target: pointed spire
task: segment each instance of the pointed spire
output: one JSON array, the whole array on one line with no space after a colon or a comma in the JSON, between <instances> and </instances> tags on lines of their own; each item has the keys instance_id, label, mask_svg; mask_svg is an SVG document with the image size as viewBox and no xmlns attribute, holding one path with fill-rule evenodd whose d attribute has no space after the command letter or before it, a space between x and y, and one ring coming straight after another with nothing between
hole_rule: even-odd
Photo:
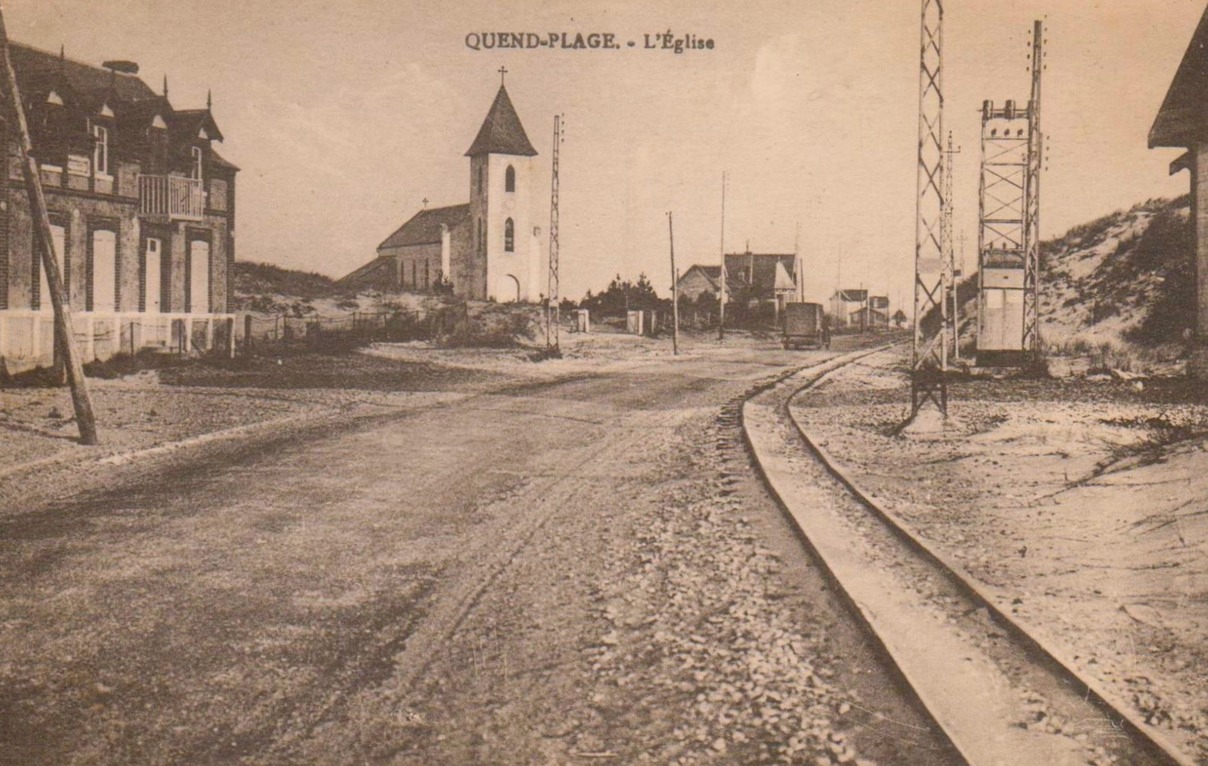
<instances>
[{"instance_id":1,"label":"pointed spire","mask_svg":"<svg viewBox=\"0 0 1208 766\"><path fill-rule=\"evenodd\" d=\"M471 157L483 154L504 154L520 156L536 156L537 152L529 140L505 88L501 85L486 118L466 155Z\"/></svg>"},{"instance_id":2,"label":"pointed spire","mask_svg":"<svg viewBox=\"0 0 1208 766\"><path fill-rule=\"evenodd\" d=\"M59 59L59 70L60 76L65 76L65 45L61 44L60 54Z\"/></svg>"},{"instance_id":3,"label":"pointed spire","mask_svg":"<svg viewBox=\"0 0 1208 766\"><path fill-rule=\"evenodd\" d=\"M207 111L212 110L212 90L208 89L207 94Z\"/></svg>"},{"instance_id":4,"label":"pointed spire","mask_svg":"<svg viewBox=\"0 0 1208 766\"><path fill-rule=\"evenodd\" d=\"M167 99L169 94L168 79L166 73L163 77L162 95L164 99Z\"/></svg>"}]
</instances>

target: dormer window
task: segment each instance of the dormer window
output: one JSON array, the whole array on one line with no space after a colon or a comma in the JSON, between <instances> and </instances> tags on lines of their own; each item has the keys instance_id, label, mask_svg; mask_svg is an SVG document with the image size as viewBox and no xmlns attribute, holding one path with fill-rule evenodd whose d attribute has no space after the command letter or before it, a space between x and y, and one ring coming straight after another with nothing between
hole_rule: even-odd
<instances>
[{"instance_id":1,"label":"dormer window","mask_svg":"<svg viewBox=\"0 0 1208 766\"><path fill-rule=\"evenodd\" d=\"M114 118L114 114L112 110L106 102L102 107L99 114L102 117Z\"/></svg>"},{"instance_id":2,"label":"dormer window","mask_svg":"<svg viewBox=\"0 0 1208 766\"><path fill-rule=\"evenodd\" d=\"M190 172L190 178L194 179L199 181L203 179L203 162L204 156L202 148L194 145L191 149L192 162Z\"/></svg>"},{"instance_id":3,"label":"dormer window","mask_svg":"<svg viewBox=\"0 0 1208 766\"><path fill-rule=\"evenodd\" d=\"M55 91L51 91L47 98L47 103L59 106L64 106L64 102L60 96Z\"/></svg>"},{"instance_id":4,"label":"dormer window","mask_svg":"<svg viewBox=\"0 0 1208 766\"><path fill-rule=\"evenodd\" d=\"M156 114L151 124L152 128L165 130L167 129L167 125L161 115Z\"/></svg>"},{"instance_id":5,"label":"dormer window","mask_svg":"<svg viewBox=\"0 0 1208 766\"><path fill-rule=\"evenodd\" d=\"M94 141L94 147L93 168L97 176L109 176L109 130L105 126L94 124L92 130Z\"/></svg>"}]
</instances>

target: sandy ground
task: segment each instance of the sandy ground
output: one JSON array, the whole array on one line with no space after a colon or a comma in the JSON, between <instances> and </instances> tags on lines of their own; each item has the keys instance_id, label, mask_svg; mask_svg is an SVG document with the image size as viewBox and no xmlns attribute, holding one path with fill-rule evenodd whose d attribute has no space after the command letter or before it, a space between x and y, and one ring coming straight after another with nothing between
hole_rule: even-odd
<instances>
[{"instance_id":1,"label":"sandy ground","mask_svg":"<svg viewBox=\"0 0 1208 766\"><path fill-rule=\"evenodd\" d=\"M258 433L271 435L326 419L352 418L401 409L421 407L476 391L505 378L487 371L450 370L437 365L388 363L360 354L239 360L218 368L199 362L112 379L88 379L102 444L98 447L80 446L70 396L65 388L11 388L0 390L0 500L11 501L66 495L87 476L102 482L114 463L200 442L244 439Z\"/></svg>"},{"instance_id":2,"label":"sandy ground","mask_svg":"<svg viewBox=\"0 0 1208 766\"><path fill-rule=\"evenodd\" d=\"M1189 402L1185 384L1151 382L1143 389L1114 381L971 381L952 388L951 421L945 429L913 428L903 436L888 435L905 414L908 391L897 355L885 354L831 377L814 392L797 399L796 411L807 429L879 500L999 594L1001 602L1027 623L1067 648L1080 668L1132 704L1145 720L1166 730L1202 763L1208 763L1208 688L1202 675L1208 656L1208 522L1208 406Z\"/></svg>"},{"instance_id":3,"label":"sandy ground","mask_svg":"<svg viewBox=\"0 0 1208 766\"><path fill-rule=\"evenodd\" d=\"M223 407L281 399L285 411L353 407L294 428L189 447L61 475L16 470L5 479L0 521L0 762L17 764L240 763L662 763L947 764L953 761L854 627L751 471L740 441L734 404L753 384L814 358L756 342L722 348L702 339L675 360L658 341L637 341L633 353L613 362L571 357L548 368L497 354L467 355L459 368L362 354L228 369L192 368L161 373L159 388L146 381L106 384L115 413L137 412L147 396L164 396L164 412L197 419L194 431L241 420ZM38 392L6 392L39 418ZM48 496L32 501L27 490L40 485ZM172 437L158 431L133 447Z\"/></svg>"}]
</instances>

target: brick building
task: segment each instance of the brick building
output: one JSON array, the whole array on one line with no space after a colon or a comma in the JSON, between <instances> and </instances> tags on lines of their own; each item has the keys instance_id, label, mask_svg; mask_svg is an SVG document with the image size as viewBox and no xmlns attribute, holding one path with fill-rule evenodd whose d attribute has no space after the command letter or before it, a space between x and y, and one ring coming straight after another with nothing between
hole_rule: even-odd
<instances>
[{"instance_id":1,"label":"brick building","mask_svg":"<svg viewBox=\"0 0 1208 766\"><path fill-rule=\"evenodd\" d=\"M106 62L106 67L96 67L15 43L10 48L45 193L56 248L84 362L147 347L192 351L213 346L216 333L229 338L234 246L236 168L212 148L223 137L208 105L203 109L175 109L169 101L166 78L160 94L137 77L137 67L127 62ZM0 328L0 358L9 372L50 364L54 360L53 316L46 276L34 246L34 230L12 114L5 114L0 126L6 149L7 171L0 175Z\"/></svg>"}]
</instances>

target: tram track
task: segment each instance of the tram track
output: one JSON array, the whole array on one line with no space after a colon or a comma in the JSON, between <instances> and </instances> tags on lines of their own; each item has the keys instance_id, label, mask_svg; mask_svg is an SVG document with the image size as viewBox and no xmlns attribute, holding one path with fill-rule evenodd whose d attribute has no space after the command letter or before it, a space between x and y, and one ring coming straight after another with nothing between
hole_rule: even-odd
<instances>
[{"instance_id":1,"label":"tram track","mask_svg":"<svg viewBox=\"0 0 1208 766\"><path fill-rule=\"evenodd\" d=\"M839 369L881 352L883 348L842 356L778 380L749 397L740 409L743 432L756 466L803 541L913 696L968 764L1171 764L1194 766L1195 761L1177 749L1113 695L1082 675L1061 650L1038 637L961 569L860 488L796 418L790 405Z\"/></svg>"}]
</instances>

